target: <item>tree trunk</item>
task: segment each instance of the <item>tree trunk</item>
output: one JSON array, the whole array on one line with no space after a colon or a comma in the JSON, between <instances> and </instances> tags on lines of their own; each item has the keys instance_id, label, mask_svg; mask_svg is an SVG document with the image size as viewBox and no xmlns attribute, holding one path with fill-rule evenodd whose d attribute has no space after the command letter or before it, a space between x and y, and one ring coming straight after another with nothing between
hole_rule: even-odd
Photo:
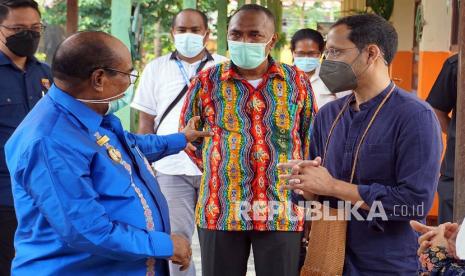
<instances>
[{"instance_id":1,"label":"tree trunk","mask_svg":"<svg viewBox=\"0 0 465 276\"><path fill-rule=\"evenodd\" d=\"M227 24L228 16L227 12L228 0L217 0L218 19L217 22L217 51L219 55L226 55L227 47Z\"/></svg>"},{"instance_id":2,"label":"tree trunk","mask_svg":"<svg viewBox=\"0 0 465 276\"><path fill-rule=\"evenodd\" d=\"M66 31L66 35L68 36L78 31L78 16L79 12L78 5L78 0L67 0L67 10Z\"/></svg>"},{"instance_id":3,"label":"tree trunk","mask_svg":"<svg viewBox=\"0 0 465 276\"><path fill-rule=\"evenodd\" d=\"M460 1L459 14L459 35L458 39L459 51L459 56L458 77L457 84L458 84L456 113L456 145L455 166L454 189L454 220L461 223L465 216L465 136L465 1Z\"/></svg>"}]
</instances>

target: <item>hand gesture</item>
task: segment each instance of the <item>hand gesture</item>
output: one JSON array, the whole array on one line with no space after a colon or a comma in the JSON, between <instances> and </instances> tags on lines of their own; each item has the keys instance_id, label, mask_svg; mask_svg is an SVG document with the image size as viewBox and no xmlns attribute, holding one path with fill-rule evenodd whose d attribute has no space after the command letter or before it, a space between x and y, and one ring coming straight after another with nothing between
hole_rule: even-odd
<instances>
[{"instance_id":1,"label":"hand gesture","mask_svg":"<svg viewBox=\"0 0 465 276\"><path fill-rule=\"evenodd\" d=\"M195 116L189 120L185 128L181 131L186 137L186 139L188 143L186 149L194 151L196 150L196 147L191 144L191 143L200 138L211 137L215 134L213 132L199 131L197 129L198 122L200 121L200 116Z\"/></svg>"},{"instance_id":2,"label":"hand gesture","mask_svg":"<svg viewBox=\"0 0 465 276\"><path fill-rule=\"evenodd\" d=\"M181 266L180 270L183 271L187 270L190 264L192 254L192 250L188 240L182 236L177 234L172 234L171 239L173 243L173 255L170 259L173 263Z\"/></svg>"},{"instance_id":3,"label":"hand gesture","mask_svg":"<svg viewBox=\"0 0 465 276\"><path fill-rule=\"evenodd\" d=\"M411 221L410 224L412 228L416 231L422 235L418 239L419 248L417 252L419 256L427 251L430 247L439 246L443 247L447 247L447 241L445 237L445 232L446 228L448 228L451 223L442 224L436 227L428 226L425 225L416 221Z\"/></svg>"},{"instance_id":4,"label":"hand gesture","mask_svg":"<svg viewBox=\"0 0 465 276\"><path fill-rule=\"evenodd\" d=\"M331 196L333 192L334 183L334 179L325 167L321 166L321 158L317 156L316 160L302 161L300 163L290 162L280 165L284 168L291 168L291 173L280 175L280 178L288 181L288 185L284 185L284 189L292 190L310 200L314 195Z\"/></svg>"}]
</instances>

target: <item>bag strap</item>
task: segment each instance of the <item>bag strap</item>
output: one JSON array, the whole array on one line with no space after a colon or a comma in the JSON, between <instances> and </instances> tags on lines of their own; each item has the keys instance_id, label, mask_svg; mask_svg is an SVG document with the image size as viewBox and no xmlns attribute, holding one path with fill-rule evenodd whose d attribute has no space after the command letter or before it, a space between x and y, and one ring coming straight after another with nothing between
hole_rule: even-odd
<instances>
[{"instance_id":1,"label":"bag strap","mask_svg":"<svg viewBox=\"0 0 465 276\"><path fill-rule=\"evenodd\" d=\"M187 92L189 87L187 83L174 100L170 104L165 111L162 116L159 122L154 131L155 135L156 134L161 124L174 107L175 107L184 96ZM199 65L196 71L197 75L205 66L209 61L213 61L213 57L211 55L207 50L206 53L206 59L203 60Z\"/></svg>"}]
</instances>

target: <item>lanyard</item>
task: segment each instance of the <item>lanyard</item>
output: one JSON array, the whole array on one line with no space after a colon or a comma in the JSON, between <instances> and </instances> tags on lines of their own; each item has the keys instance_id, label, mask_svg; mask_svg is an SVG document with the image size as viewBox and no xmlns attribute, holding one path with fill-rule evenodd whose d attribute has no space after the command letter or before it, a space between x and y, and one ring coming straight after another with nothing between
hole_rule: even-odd
<instances>
[{"instance_id":1,"label":"lanyard","mask_svg":"<svg viewBox=\"0 0 465 276\"><path fill-rule=\"evenodd\" d=\"M381 109L387 101L394 91L396 87L394 83L391 89L378 106L375 112L371 118L368 125L365 130L357 146L354 158L352 162L352 167L350 181L352 185L358 160L359 152L368 132ZM328 137L326 141L322 161L323 166L326 159L326 155L331 137L336 126L340 120L343 114L346 110L350 104L354 96L353 93L344 105L332 124Z\"/></svg>"},{"instance_id":2,"label":"lanyard","mask_svg":"<svg viewBox=\"0 0 465 276\"><path fill-rule=\"evenodd\" d=\"M188 76L187 72L182 63L179 59L175 59L176 63L177 64L187 86L189 86L190 82L190 78ZM199 65L196 70L196 73L198 73L200 68L204 66L203 64L207 62L208 62L208 57L207 60L205 60L199 63Z\"/></svg>"},{"instance_id":3,"label":"lanyard","mask_svg":"<svg viewBox=\"0 0 465 276\"><path fill-rule=\"evenodd\" d=\"M184 67L180 60L177 59L175 60L178 66L180 71L183 76L184 80L187 86L188 84L189 86L190 81L189 83L189 78L187 72Z\"/></svg>"}]
</instances>

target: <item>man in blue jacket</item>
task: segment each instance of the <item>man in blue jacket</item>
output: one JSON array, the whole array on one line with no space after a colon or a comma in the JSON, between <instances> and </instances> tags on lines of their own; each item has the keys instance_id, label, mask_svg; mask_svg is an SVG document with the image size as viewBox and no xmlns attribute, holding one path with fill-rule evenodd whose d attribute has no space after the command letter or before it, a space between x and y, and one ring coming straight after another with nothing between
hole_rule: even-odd
<instances>
[{"instance_id":1,"label":"man in blue jacket","mask_svg":"<svg viewBox=\"0 0 465 276\"><path fill-rule=\"evenodd\" d=\"M17 211L18 227L15 237L16 254L12 267L12 274L30 275L38 271L42 274L91 275L168 275L168 258L186 269L190 261L191 251L188 241L183 237L170 233L169 220L167 204L152 173L149 163L170 154L177 153L185 148L187 143L210 134L194 130L194 119L181 133L164 136L131 134L124 131L118 118L113 115L105 115L111 101L121 98L128 87L136 81L138 75L133 70L130 53L123 43L110 35L100 32L83 32L71 36L61 44L54 57L52 67L55 84L19 126L6 145L6 161L12 177L12 187L15 207Z\"/></svg>"}]
</instances>

